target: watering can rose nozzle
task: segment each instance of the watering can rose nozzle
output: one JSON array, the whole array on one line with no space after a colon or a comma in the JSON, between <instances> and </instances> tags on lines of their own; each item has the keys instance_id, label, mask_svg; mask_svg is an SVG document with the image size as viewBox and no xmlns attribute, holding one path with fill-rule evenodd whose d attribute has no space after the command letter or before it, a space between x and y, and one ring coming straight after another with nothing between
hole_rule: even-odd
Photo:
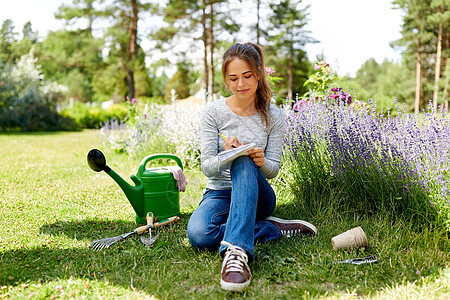
<instances>
[{"instance_id":1,"label":"watering can rose nozzle","mask_svg":"<svg viewBox=\"0 0 450 300\"><path fill-rule=\"evenodd\" d=\"M87 161L89 166L93 171L98 172L104 171L118 184L125 194L127 198L131 204L138 215L145 215L144 206L144 189L143 182L139 178L134 175L131 175L131 180L134 182L135 186L131 185L112 169L106 165L106 159L104 155L99 149L93 149L89 151L87 157Z\"/></svg>"},{"instance_id":2,"label":"watering can rose nozzle","mask_svg":"<svg viewBox=\"0 0 450 300\"><path fill-rule=\"evenodd\" d=\"M96 149L91 149L93 150L90 150L87 156L88 165L92 170L97 172L104 171L108 174L111 169L106 165L106 159L104 155L100 150Z\"/></svg>"}]
</instances>

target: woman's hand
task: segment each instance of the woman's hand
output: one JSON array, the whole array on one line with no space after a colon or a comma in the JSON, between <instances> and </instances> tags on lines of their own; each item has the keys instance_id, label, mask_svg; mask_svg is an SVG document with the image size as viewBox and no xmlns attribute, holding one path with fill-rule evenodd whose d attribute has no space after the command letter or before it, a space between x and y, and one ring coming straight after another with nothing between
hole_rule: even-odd
<instances>
[{"instance_id":1,"label":"woman's hand","mask_svg":"<svg viewBox=\"0 0 450 300\"><path fill-rule=\"evenodd\" d=\"M259 167L263 167L265 164L265 156L264 152L262 148L255 148L248 151L249 153L249 157L253 159L254 163Z\"/></svg>"},{"instance_id":2,"label":"woman's hand","mask_svg":"<svg viewBox=\"0 0 450 300\"><path fill-rule=\"evenodd\" d=\"M239 142L237 138L238 137L229 137L225 142L223 146L225 150L229 150L233 148L237 148L238 147L247 144L244 142Z\"/></svg>"}]
</instances>

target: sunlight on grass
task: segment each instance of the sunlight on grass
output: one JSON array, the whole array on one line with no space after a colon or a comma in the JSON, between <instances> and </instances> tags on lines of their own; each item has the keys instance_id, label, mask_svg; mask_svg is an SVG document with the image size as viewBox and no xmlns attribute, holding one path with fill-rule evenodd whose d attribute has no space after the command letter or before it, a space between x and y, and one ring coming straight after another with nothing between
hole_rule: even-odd
<instances>
[{"instance_id":1,"label":"sunlight on grass","mask_svg":"<svg viewBox=\"0 0 450 300\"><path fill-rule=\"evenodd\" d=\"M86 156L91 147L104 150L109 165L126 180L131 182L129 176L135 173L140 162L102 147L97 130L74 133L0 135L0 150L3 154L0 171L0 209L3 215L0 231L0 298L47 299L161 299L170 298L203 299L240 298L261 299L355 299L360 297L378 299L420 299L443 299L449 297L449 241L432 228L424 227L417 231L407 220L393 220L385 216L348 215L316 209L304 215L298 215L304 210L281 181L273 181L279 199L275 215L284 218L302 218L318 226L319 234L314 237L294 237L256 246L257 260L252 263L253 283L245 293L237 295L223 291L218 284L222 258L215 252L199 252L192 248L187 240L186 227L190 215L200 201L206 179L198 169L185 171L188 182L187 191L180 194L181 218L179 223L159 230L160 236L152 248L145 248L137 237L117 243L106 251L95 252L87 248L92 239L110 237L131 231L137 226L134 221L135 213L119 186L105 173L94 173L87 165ZM356 226L362 226L369 240L369 247L357 250L335 251L331 244L331 237ZM356 266L335 263L345 259L371 255L378 257L378 264ZM324 203L334 199L329 195L322 195Z\"/></svg>"}]
</instances>

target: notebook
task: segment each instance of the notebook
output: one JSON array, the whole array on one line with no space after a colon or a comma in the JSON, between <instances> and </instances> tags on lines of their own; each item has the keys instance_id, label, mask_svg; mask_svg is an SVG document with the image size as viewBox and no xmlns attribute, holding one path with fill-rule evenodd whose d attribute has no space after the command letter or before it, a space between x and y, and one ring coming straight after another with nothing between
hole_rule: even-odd
<instances>
[{"instance_id":1,"label":"notebook","mask_svg":"<svg viewBox=\"0 0 450 300\"><path fill-rule=\"evenodd\" d=\"M224 151L218 154L219 162L221 168L222 170L225 165L228 166L229 162L230 163L235 159L240 156L248 155L248 151L255 148L255 143L252 143L244 145L228 150Z\"/></svg>"}]
</instances>

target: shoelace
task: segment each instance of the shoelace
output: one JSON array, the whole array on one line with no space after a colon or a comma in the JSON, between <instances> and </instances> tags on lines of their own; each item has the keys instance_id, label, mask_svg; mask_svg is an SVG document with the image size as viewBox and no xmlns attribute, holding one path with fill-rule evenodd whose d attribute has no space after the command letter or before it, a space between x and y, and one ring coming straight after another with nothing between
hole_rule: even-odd
<instances>
[{"instance_id":1,"label":"shoelace","mask_svg":"<svg viewBox=\"0 0 450 300\"><path fill-rule=\"evenodd\" d=\"M284 235L288 236L295 235L300 233L300 230L298 229L294 229L296 230L280 230L280 232Z\"/></svg>"},{"instance_id":2,"label":"shoelace","mask_svg":"<svg viewBox=\"0 0 450 300\"><path fill-rule=\"evenodd\" d=\"M228 249L225 255L222 267L222 272L225 267L228 267L228 272L239 272L243 274L244 270L243 266L245 265L250 275L251 276L252 276L250 270L250 269L247 263L248 261L248 257L244 251L240 248L233 245L225 241L221 241L221 244L226 246Z\"/></svg>"}]
</instances>

